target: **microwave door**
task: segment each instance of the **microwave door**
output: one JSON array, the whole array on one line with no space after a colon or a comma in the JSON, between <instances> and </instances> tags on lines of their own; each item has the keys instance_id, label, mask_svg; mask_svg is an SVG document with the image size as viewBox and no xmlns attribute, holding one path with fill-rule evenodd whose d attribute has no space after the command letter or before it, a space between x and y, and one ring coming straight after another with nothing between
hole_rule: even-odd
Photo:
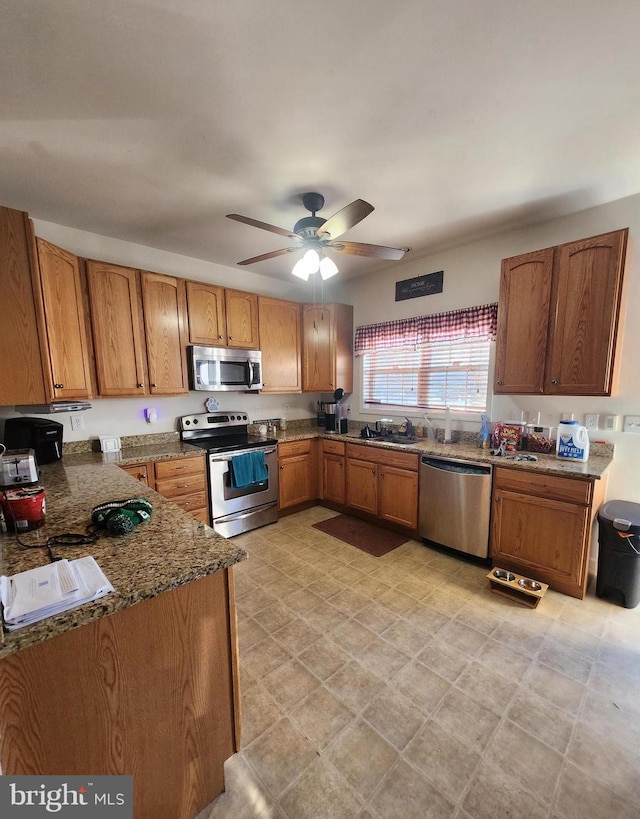
<instances>
[{"instance_id":1,"label":"microwave door","mask_svg":"<svg viewBox=\"0 0 640 819\"><path fill-rule=\"evenodd\" d=\"M216 389L220 381L219 374L219 362L207 359L200 359L196 361L196 388L202 390L207 390L211 391Z\"/></svg>"}]
</instances>

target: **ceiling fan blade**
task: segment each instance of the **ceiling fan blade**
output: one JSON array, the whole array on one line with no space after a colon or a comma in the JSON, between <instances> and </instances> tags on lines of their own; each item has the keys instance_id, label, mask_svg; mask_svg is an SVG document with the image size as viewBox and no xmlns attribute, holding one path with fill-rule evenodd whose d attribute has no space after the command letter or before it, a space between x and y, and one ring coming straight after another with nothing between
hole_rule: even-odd
<instances>
[{"instance_id":1,"label":"ceiling fan blade","mask_svg":"<svg viewBox=\"0 0 640 819\"><path fill-rule=\"evenodd\" d=\"M395 248L384 246L354 242L340 242L331 242L326 245L328 249L338 253L345 253L359 256L395 260L401 259L409 248Z\"/></svg>"},{"instance_id":2,"label":"ceiling fan blade","mask_svg":"<svg viewBox=\"0 0 640 819\"><path fill-rule=\"evenodd\" d=\"M226 214L227 218L272 232L281 235L294 239L298 238L295 234L288 230L275 226L237 214Z\"/></svg>"},{"instance_id":3,"label":"ceiling fan blade","mask_svg":"<svg viewBox=\"0 0 640 819\"><path fill-rule=\"evenodd\" d=\"M357 199L339 211L327 220L317 231L317 235L321 238L333 240L342 235L369 215L375 209L372 205L361 199Z\"/></svg>"},{"instance_id":4,"label":"ceiling fan blade","mask_svg":"<svg viewBox=\"0 0 640 819\"><path fill-rule=\"evenodd\" d=\"M281 249L243 260L237 263L239 265L247 265L277 257L300 249L299 245L298 247L293 247Z\"/></svg>"}]
</instances>

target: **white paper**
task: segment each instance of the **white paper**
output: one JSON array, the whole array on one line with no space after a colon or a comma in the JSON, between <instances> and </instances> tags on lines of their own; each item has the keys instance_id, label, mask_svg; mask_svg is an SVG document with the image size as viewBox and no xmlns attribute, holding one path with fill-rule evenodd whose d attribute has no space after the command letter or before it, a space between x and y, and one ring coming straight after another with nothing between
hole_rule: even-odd
<instances>
[{"instance_id":1,"label":"white paper","mask_svg":"<svg viewBox=\"0 0 640 819\"><path fill-rule=\"evenodd\" d=\"M37 622L48 617L100 598L114 591L113 587L104 574L93 557L87 556L72 561L62 560L8 577L3 575L0 579L0 597L4 610L4 619L7 629L11 630Z\"/></svg>"}]
</instances>

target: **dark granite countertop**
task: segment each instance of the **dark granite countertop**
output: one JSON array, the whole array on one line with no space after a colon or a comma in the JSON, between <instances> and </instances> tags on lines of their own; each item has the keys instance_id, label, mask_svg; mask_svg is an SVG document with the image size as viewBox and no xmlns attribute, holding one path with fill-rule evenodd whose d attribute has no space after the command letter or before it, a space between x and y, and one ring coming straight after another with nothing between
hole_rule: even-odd
<instances>
[{"instance_id":1,"label":"dark granite countertop","mask_svg":"<svg viewBox=\"0 0 640 819\"><path fill-rule=\"evenodd\" d=\"M44 543L48 537L68 532L83 533L89 523L92 508L101 502L138 496L149 498L154 510L150 520L136 527L132 533L119 537L102 536L96 544L77 547L53 547L54 555L71 559L92 554L116 590L114 594L24 628L3 633L4 640L0 647L0 657L5 656L209 574L232 565L246 558L246 552L129 475L112 462L114 456L88 452L83 454L65 455L63 461L41 467L41 482L47 493L46 524L39 529L23 534L20 539L34 546ZM45 548L20 548L12 534L0 535L1 574L9 575L45 564L48 560ZM116 454L120 464L201 454L203 450L179 443L129 447Z\"/></svg>"}]
</instances>

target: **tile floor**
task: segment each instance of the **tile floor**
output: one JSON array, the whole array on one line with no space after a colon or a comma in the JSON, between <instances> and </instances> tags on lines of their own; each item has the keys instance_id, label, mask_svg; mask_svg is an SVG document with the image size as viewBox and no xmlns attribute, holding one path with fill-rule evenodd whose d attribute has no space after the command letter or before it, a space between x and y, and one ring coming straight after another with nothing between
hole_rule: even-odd
<instances>
[{"instance_id":1,"label":"tile floor","mask_svg":"<svg viewBox=\"0 0 640 819\"><path fill-rule=\"evenodd\" d=\"M242 750L226 763L226 792L200 813L198 819L270 817L277 819L451 817L455 819L633 819L640 817L640 609L627 610L590 595L581 602L550 591L534 612L489 592L485 569L410 541L382 558L373 558L311 527L335 513L317 506L239 538L251 557L236 567L243 722Z\"/></svg>"}]
</instances>

